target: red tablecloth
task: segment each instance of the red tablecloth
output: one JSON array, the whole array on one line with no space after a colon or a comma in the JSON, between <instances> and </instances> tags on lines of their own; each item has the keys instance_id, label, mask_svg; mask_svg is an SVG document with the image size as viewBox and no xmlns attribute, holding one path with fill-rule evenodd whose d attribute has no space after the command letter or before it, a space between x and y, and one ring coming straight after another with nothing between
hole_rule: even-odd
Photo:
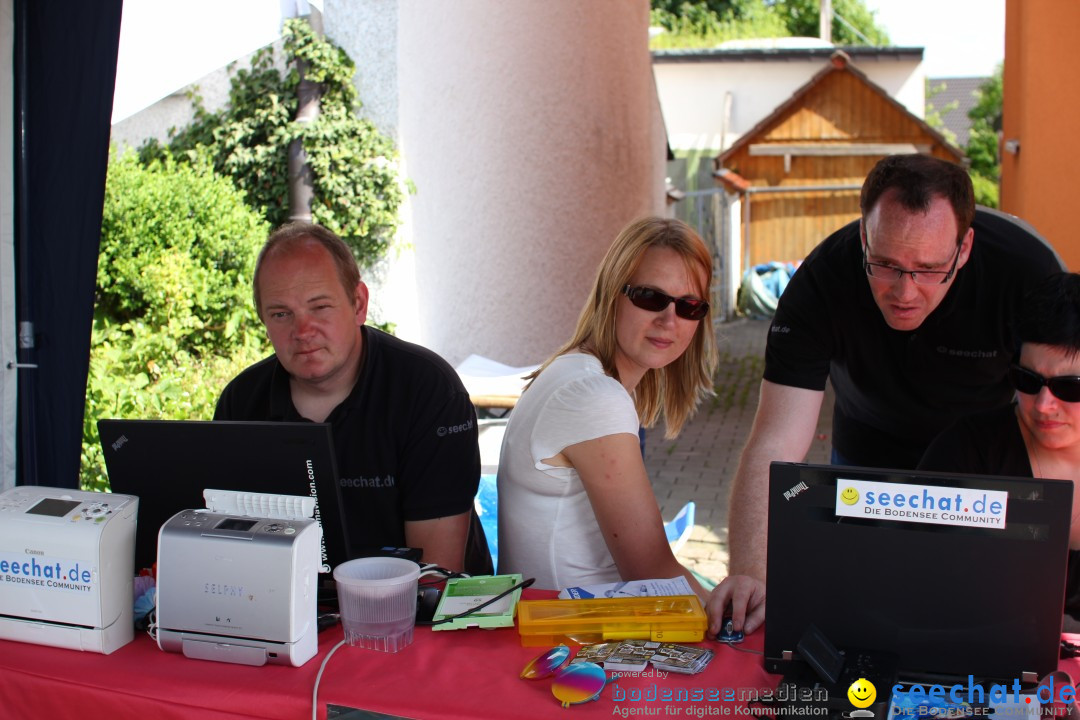
<instances>
[{"instance_id":1,"label":"red tablecloth","mask_svg":"<svg viewBox=\"0 0 1080 720\"><path fill-rule=\"evenodd\" d=\"M189 659L179 654L162 652L145 634L108 656L0 640L0 716L6 720L42 718L174 719L223 720L241 718L295 719L311 717L312 692L320 663L343 636L339 625L320 634L318 656L299 668L275 666L252 667ZM318 695L318 718L325 718L328 703L414 718L530 718L559 716L564 711L551 693L551 679L527 681L517 677L526 663L547 648L521 647L516 628L435 632L425 627L416 629L413 644L394 655L344 645L331 657L321 680ZM716 696L720 691L773 688L779 680L762 669L762 657L709 641L717 656L704 672L696 675L622 677L609 682L599 700L570 708L573 717L613 717L617 708L652 709L654 714L664 714L663 706L679 706L682 711L668 714L686 718L689 705L700 707L719 703L648 700L655 693L685 689L687 698ZM761 651L763 636L757 631L740 648ZM553 594L526 590L528 597L545 597Z\"/></svg>"},{"instance_id":2,"label":"red tablecloth","mask_svg":"<svg viewBox=\"0 0 1080 720\"><path fill-rule=\"evenodd\" d=\"M709 642L717 656L702 674L626 677L611 680L597 701L562 710L550 691L551 679L525 681L517 677L526 663L546 648L521 647L516 629L445 631L417 628L413 644L393 655L343 645L330 659L321 681L318 696L318 718L325 718L328 703L414 718L518 718L569 717L656 716L701 717L738 714L748 693L775 687L779 677L763 672L762 656ZM46 718L169 720L173 719L226 720L253 718L292 720L311 717L312 692L320 663L343 636L339 626L320 634L318 655L302 667L252 667L189 659L179 654L162 652L146 634L108 656L0 640L0 719L11 720ZM1059 667L1080 681L1080 659L1062 661ZM739 648L760 651L764 635L757 631ZM526 590L528 597L546 597L552 594ZM675 699L664 702L665 692ZM1080 636L1066 636L1076 643Z\"/></svg>"}]
</instances>

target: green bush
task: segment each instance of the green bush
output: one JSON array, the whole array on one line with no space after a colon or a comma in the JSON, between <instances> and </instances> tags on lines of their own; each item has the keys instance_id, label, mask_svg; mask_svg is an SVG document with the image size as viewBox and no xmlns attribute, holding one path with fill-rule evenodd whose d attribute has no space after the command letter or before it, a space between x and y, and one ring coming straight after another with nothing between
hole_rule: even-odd
<instances>
[{"instance_id":1,"label":"green bush","mask_svg":"<svg viewBox=\"0 0 1080 720\"><path fill-rule=\"evenodd\" d=\"M97 313L115 321L139 320L164 330L182 348L199 352L231 350L237 333L259 324L251 302L250 279L256 253L268 233L267 224L245 204L244 198L227 179L218 177L205 165L176 164L168 157L144 167L131 152L112 157L108 172L97 277Z\"/></svg>"},{"instance_id":2,"label":"green bush","mask_svg":"<svg viewBox=\"0 0 1080 720\"><path fill-rule=\"evenodd\" d=\"M167 157L143 167L132 153L111 156L106 187L83 436L82 479L84 488L104 489L108 484L95 422L101 418L211 419L218 394L227 382L244 367L270 352L252 304L249 285L255 258L270 226L245 204L243 194L205 165L177 164Z\"/></svg>"},{"instance_id":3,"label":"green bush","mask_svg":"<svg viewBox=\"0 0 1080 720\"><path fill-rule=\"evenodd\" d=\"M997 208L999 203L999 186L997 178L989 178L974 172L969 172L972 181L976 203L992 208Z\"/></svg>"}]
</instances>

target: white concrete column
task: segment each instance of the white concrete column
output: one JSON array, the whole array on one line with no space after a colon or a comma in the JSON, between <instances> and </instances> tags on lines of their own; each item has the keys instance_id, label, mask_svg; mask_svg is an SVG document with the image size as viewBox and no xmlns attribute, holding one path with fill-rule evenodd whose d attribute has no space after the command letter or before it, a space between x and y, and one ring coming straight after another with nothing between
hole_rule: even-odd
<instances>
[{"instance_id":1,"label":"white concrete column","mask_svg":"<svg viewBox=\"0 0 1080 720\"><path fill-rule=\"evenodd\" d=\"M541 361L569 337L601 256L620 228L639 215L663 212L664 146L656 130L655 93L647 44L648 8L647 0L457 0L450 2L399 0L397 7L397 135L416 194L412 198L411 224L421 341L455 363L474 352L517 366Z\"/></svg>"}]
</instances>

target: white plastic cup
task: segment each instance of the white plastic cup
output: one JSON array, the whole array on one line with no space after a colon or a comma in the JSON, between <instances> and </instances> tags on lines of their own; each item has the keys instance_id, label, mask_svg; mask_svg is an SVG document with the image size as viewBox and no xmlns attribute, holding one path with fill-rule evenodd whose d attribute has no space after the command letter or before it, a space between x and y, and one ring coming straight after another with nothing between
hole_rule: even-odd
<instances>
[{"instance_id":1,"label":"white plastic cup","mask_svg":"<svg viewBox=\"0 0 1080 720\"><path fill-rule=\"evenodd\" d=\"M337 589L340 613L346 641L351 645L387 652L397 652L412 643L420 568L416 563L399 558L370 557L351 560L337 566L333 573Z\"/></svg>"}]
</instances>

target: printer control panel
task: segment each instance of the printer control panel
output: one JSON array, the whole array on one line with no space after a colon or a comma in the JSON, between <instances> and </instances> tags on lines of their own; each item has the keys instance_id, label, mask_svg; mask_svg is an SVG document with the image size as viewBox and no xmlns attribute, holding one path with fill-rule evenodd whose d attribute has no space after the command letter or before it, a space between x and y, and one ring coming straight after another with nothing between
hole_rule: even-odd
<instances>
[{"instance_id":1,"label":"printer control panel","mask_svg":"<svg viewBox=\"0 0 1080 720\"><path fill-rule=\"evenodd\" d=\"M134 498L130 496L106 494L37 486L17 487L0 494L0 516L22 515L26 521L36 519L42 522L78 522L87 521L97 524L105 523L114 513L134 505Z\"/></svg>"},{"instance_id":2,"label":"printer control panel","mask_svg":"<svg viewBox=\"0 0 1080 720\"><path fill-rule=\"evenodd\" d=\"M240 539L251 539L258 536L269 537L277 536L286 537L294 536L311 522L310 520L298 520L257 518L219 514L203 510L187 510L179 513L166 524L175 529L182 528L202 534L223 537L234 537Z\"/></svg>"}]
</instances>

